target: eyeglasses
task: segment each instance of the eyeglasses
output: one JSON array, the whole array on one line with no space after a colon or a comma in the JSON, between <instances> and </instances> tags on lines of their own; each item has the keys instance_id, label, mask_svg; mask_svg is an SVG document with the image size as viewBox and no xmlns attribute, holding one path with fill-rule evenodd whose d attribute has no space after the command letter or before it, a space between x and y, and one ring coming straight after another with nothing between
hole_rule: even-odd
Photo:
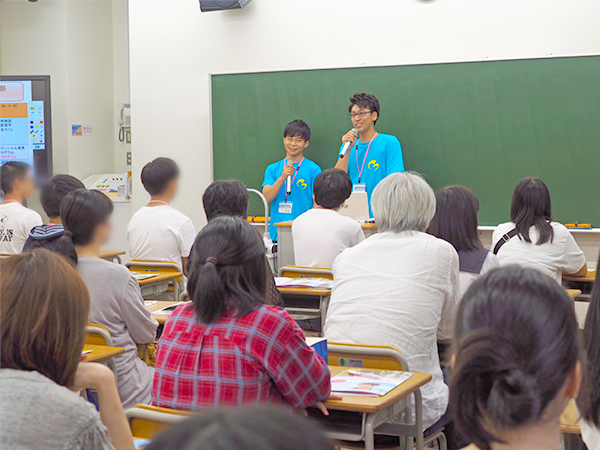
<instances>
[{"instance_id":1,"label":"eyeglasses","mask_svg":"<svg viewBox=\"0 0 600 450\"><path fill-rule=\"evenodd\" d=\"M300 145L305 143L305 139L300 137L292 137L288 136L284 138L286 142L291 144L292 143L300 144Z\"/></svg>"},{"instance_id":2,"label":"eyeglasses","mask_svg":"<svg viewBox=\"0 0 600 450\"><path fill-rule=\"evenodd\" d=\"M358 118L356 117L364 118L367 116L365 115L372 113L372 111L361 111L357 113L350 113L349 116L353 119Z\"/></svg>"}]
</instances>

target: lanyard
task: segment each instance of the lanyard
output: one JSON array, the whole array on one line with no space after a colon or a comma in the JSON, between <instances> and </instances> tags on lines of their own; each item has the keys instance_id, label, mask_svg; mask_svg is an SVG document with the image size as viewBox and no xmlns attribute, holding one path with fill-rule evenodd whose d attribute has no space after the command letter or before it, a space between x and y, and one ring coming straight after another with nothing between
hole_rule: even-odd
<instances>
[{"instance_id":1,"label":"lanyard","mask_svg":"<svg viewBox=\"0 0 600 450\"><path fill-rule=\"evenodd\" d=\"M377 137L378 133L376 132L372 139L370 140L363 160L362 167L359 167L358 151L358 147L359 143L357 140L356 147L356 158L357 170L359 171L358 184L360 184L364 167L370 148L371 144L376 137Z\"/></svg>"},{"instance_id":2,"label":"lanyard","mask_svg":"<svg viewBox=\"0 0 600 450\"><path fill-rule=\"evenodd\" d=\"M293 176L291 184L293 187L295 180L295 179L305 158L304 156L295 170L294 176ZM285 201L287 204L287 194L288 196L287 189L285 191ZM284 166L287 165L287 160L288 159L284 158Z\"/></svg>"},{"instance_id":3,"label":"lanyard","mask_svg":"<svg viewBox=\"0 0 600 450\"><path fill-rule=\"evenodd\" d=\"M152 200L148 203L151 204L149 203L154 203L163 204L168 206L170 204L164 201L158 200Z\"/></svg>"},{"instance_id":4,"label":"lanyard","mask_svg":"<svg viewBox=\"0 0 600 450\"><path fill-rule=\"evenodd\" d=\"M6 199L3 203L3 204L12 203L19 203L20 205L20 202L16 200L12 199Z\"/></svg>"}]
</instances>

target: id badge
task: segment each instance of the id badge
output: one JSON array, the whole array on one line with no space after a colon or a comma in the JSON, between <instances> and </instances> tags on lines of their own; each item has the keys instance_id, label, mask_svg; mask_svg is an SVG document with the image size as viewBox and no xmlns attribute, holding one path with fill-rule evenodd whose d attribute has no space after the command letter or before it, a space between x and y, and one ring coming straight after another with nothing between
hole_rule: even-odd
<instances>
[{"instance_id":1,"label":"id badge","mask_svg":"<svg viewBox=\"0 0 600 450\"><path fill-rule=\"evenodd\" d=\"M283 202L279 203L279 208L278 210L280 214L291 214L292 212L292 206L293 206L292 202Z\"/></svg>"},{"instance_id":2,"label":"id badge","mask_svg":"<svg viewBox=\"0 0 600 450\"><path fill-rule=\"evenodd\" d=\"M354 184L353 187L353 193L362 193L366 192L366 184L364 183L360 183L358 184Z\"/></svg>"}]
</instances>

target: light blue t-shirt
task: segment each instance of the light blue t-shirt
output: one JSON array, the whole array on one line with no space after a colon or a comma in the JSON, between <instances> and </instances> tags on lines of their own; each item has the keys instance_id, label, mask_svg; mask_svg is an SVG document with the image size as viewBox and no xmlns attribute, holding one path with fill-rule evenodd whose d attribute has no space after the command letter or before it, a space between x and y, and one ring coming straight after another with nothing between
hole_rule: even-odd
<instances>
[{"instance_id":1,"label":"light blue t-shirt","mask_svg":"<svg viewBox=\"0 0 600 450\"><path fill-rule=\"evenodd\" d=\"M362 143L358 140L346 155L348 159L348 172L353 184L359 184L359 173L364 161L364 166L360 183L366 184L366 189L368 196L370 213L372 217L371 204L371 195L378 183L392 173L404 172L404 167L402 151L400 143L396 136L379 133L372 142L366 161L364 157L370 142ZM357 162L357 148L358 150L358 165Z\"/></svg>"},{"instance_id":2,"label":"light blue t-shirt","mask_svg":"<svg viewBox=\"0 0 600 450\"><path fill-rule=\"evenodd\" d=\"M280 204L285 202L285 183L281 188L276 197L271 203L270 214L271 221L269 229L273 242L277 240L277 228L274 224L280 222L289 221L294 219L313 207L314 182L316 178L321 172L321 168L311 160L305 158L299 163L293 163L294 167L299 170L296 171L294 181L292 185L291 192L287 197L287 202L292 204L292 208L291 213L280 213ZM285 158L267 166L262 187L266 185L273 185L282 174Z\"/></svg>"}]
</instances>

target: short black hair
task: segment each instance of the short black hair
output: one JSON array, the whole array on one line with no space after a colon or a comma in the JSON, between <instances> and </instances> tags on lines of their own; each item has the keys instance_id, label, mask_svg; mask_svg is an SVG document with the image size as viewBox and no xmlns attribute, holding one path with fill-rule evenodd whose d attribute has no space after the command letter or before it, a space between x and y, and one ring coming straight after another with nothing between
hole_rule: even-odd
<instances>
[{"instance_id":1,"label":"short black hair","mask_svg":"<svg viewBox=\"0 0 600 450\"><path fill-rule=\"evenodd\" d=\"M294 137L298 136L302 137L305 141L309 141L311 137L311 132L309 127L303 120L296 119L287 124L284 129L283 137Z\"/></svg>"},{"instance_id":2,"label":"short black hair","mask_svg":"<svg viewBox=\"0 0 600 450\"><path fill-rule=\"evenodd\" d=\"M552 242L554 235L554 231L550 223L552 220L552 212L550 191L547 186L540 178L534 177L525 177L517 185L513 194L510 213L511 220L515 225L521 237L527 242L532 242L529 235L529 230L532 226L536 227L539 233L539 237L536 245L540 245L546 242Z\"/></svg>"},{"instance_id":3,"label":"short black hair","mask_svg":"<svg viewBox=\"0 0 600 450\"><path fill-rule=\"evenodd\" d=\"M31 167L27 164L19 161L9 161L2 165L0 169L0 187L5 194L9 194L13 192L14 183L16 180L24 178Z\"/></svg>"},{"instance_id":4,"label":"short black hair","mask_svg":"<svg viewBox=\"0 0 600 450\"><path fill-rule=\"evenodd\" d=\"M379 119L380 109L380 104L378 99L374 95L366 93L355 93L350 99L350 104L347 111L351 112L353 106L356 105L362 108L368 108L372 112L377 112ZM374 121L376 124L377 120Z\"/></svg>"},{"instance_id":5,"label":"short black hair","mask_svg":"<svg viewBox=\"0 0 600 450\"><path fill-rule=\"evenodd\" d=\"M60 205L63 198L69 193L77 189L81 189L85 188L82 182L73 176L65 174L60 174L54 176L43 185L41 191L41 204L48 217L59 217L60 211Z\"/></svg>"},{"instance_id":6,"label":"short black hair","mask_svg":"<svg viewBox=\"0 0 600 450\"><path fill-rule=\"evenodd\" d=\"M226 408L203 412L176 425L155 437L146 450L170 449L187 450L253 450L257 449L266 450L333 450L334 446L327 438L319 425L285 408L269 406L246 406L238 409Z\"/></svg>"},{"instance_id":7,"label":"short black hair","mask_svg":"<svg viewBox=\"0 0 600 450\"><path fill-rule=\"evenodd\" d=\"M479 202L474 192L466 187L458 185L443 187L436 194L436 212L427 232L452 244L457 251L479 250L482 246L478 231L478 220Z\"/></svg>"},{"instance_id":8,"label":"short black hair","mask_svg":"<svg viewBox=\"0 0 600 450\"><path fill-rule=\"evenodd\" d=\"M179 168L175 161L169 158L159 157L144 166L141 173L141 181L147 191L150 195L158 195L164 192L169 182L174 179L178 178L180 173Z\"/></svg>"},{"instance_id":9,"label":"short black hair","mask_svg":"<svg viewBox=\"0 0 600 450\"><path fill-rule=\"evenodd\" d=\"M227 179L225 180L217 180L210 184L204 193L202 199L207 221L210 221L216 217L221 216L246 217L249 203L249 195L246 187L241 181L233 179Z\"/></svg>"},{"instance_id":10,"label":"short black hair","mask_svg":"<svg viewBox=\"0 0 600 450\"><path fill-rule=\"evenodd\" d=\"M314 192L316 204L324 208L332 209L340 206L343 202L349 198L352 192L352 183L348 173L342 170L333 168L335 169L328 169L320 173L316 178L314 184Z\"/></svg>"}]
</instances>

